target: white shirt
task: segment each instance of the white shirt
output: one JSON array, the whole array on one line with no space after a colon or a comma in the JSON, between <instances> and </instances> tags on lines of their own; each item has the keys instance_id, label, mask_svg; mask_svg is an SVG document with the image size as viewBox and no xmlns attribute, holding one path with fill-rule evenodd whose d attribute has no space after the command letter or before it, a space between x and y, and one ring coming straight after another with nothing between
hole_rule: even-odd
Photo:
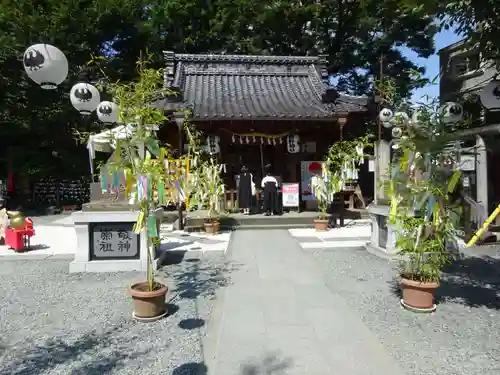
<instances>
[{"instance_id":1,"label":"white shirt","mask_svg":"<svg viewBox=\"0 0 500 375\"><path fill-rule=\"evenodd\" d=\"M263 188L264 188L266 183L274 183L278 188L278 183L276 178L272 176L268 175L270 176L266 176L262 179L261 186Z\"/></svg>"}]
</instances>

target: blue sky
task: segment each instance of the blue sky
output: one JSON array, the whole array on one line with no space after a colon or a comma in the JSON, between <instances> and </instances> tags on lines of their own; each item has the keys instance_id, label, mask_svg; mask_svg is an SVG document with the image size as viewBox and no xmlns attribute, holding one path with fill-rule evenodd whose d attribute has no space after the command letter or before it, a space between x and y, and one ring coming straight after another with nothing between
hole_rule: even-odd
<instances>
[{"instance_id":1,"label":"blue sky","mask_svg":"<svg viewBox=\"0 0 500 375\"><path fill-rule=\"evenodd\" d=\"M426 67L426 77L432 80L439 75L439 58L437 54L433 55L429 59L418 58L417 54L405 47L400 48L400 49L406 57L418 64ZM435 36L436 51L440 49L456 42L462 39L462 37L458 35L452 30L444 30ZM439 97L439 84L436 85L427 85L426 87L416 90L413 94L413 101L423 101L422 97L428 96L431 97Z\"/></svg>"}]
</instances>

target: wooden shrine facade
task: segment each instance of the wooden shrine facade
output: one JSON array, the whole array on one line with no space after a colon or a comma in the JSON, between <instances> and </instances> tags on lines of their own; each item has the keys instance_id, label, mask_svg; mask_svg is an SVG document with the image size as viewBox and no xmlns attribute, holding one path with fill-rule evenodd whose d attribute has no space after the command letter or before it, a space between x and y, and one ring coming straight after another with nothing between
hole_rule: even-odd
<instances>
[{"instance_id":1,"label":"wooden shrine facade","mask_svg":"<svg viewBox=\"0 0 500 375\"><path fill-rule=\"evenodd\" d=\"M172 112L184 108L191 108L192 122L206 136L218 136L220 151L217 156L220 163L226 165L225 181L228 188L235 188L235 176L245 164L254 175L257 185L262 177L264 165L271 164L275 175L279 175L283 182L301 182L301 161L322 161L330 145L342 138L343 133L358 128L360 135L365 133L365 125L369 116L367 98L354 97L342 94L326 84L328 77L325 57L299 56L264 56L197 54L177 54L165 51L166 68L165 73L165 86L177 94L155 102L156 106ZM180 146L182 135L173 121L161 129L159 136L176 148ZM287 139L288 135L298 135L300 142L299 153L288 153ZM370 181L366 184L369 189L373 187L373 178L370 174Z\"/></svg>"}]
</instances>

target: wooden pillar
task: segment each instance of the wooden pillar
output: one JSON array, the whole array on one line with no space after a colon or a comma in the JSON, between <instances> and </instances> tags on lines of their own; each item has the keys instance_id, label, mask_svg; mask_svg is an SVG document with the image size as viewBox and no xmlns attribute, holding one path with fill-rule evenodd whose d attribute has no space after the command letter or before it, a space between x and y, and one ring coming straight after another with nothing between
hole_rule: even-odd
<instances>
[{"instance_id":1,"label":"wooden pillar","mask_svg":"<svg viewBox=\"0 0 500 375\"><path fill-rule=\"evenodd\" d=\"M342 227L344 226L345 202L345 196L344 191L342 186L342 189L339 194L340 205L339 210L339 226ZM343 139L343 128L347 121L346 117L340 117L338 120L339 127L340 133L340 141L344 140Z\"/></svg>"}]
</instances>

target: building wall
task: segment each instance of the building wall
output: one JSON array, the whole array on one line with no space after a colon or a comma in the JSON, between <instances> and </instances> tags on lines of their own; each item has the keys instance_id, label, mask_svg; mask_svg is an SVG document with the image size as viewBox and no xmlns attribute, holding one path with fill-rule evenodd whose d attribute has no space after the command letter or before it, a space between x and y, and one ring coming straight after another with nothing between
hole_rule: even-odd
<instances>
[{"instance_id":1,"label":"building wall","mask_svg":"<svg viewBox=\"0 0 500 375\"><path fill-rule=\"evenodd\" d=\"M461 41L439 51L440 63L440 102L453 101L459 101L465 99L468 94L474 94L479 95L482 89L495 78L498 72L498 64L492 61L482 61L479 51L475 49L466 41ZM492 188L493 176L500 175L500 168L496 162L499 158L498 152L488 147L484 142L492 135L476 136L476 145L475 149L476 161L476 168L472 176L474 183L475 190L472 194L474 198L486 211L487 215L492 212L492 204L500 200L499 192ZM485 111L476 96L473 111L467 112L474 117L472 127L479 129L491 124L500 123L500 117L498 112Z\"/></svg>"},{"instance_id":2,"label":"building wall","mask_svg":"<svg viewBox=\"0 0 500 375\"><path fill-rule=\"evenodd\" d=\"M469 93L478 92L496 76L497 72L497 63L490 61L481 61L479 51L473 48L464 40L439 51L440 65L440 102L456 101L462 95Z\"/></svg>"}]
</instances>

